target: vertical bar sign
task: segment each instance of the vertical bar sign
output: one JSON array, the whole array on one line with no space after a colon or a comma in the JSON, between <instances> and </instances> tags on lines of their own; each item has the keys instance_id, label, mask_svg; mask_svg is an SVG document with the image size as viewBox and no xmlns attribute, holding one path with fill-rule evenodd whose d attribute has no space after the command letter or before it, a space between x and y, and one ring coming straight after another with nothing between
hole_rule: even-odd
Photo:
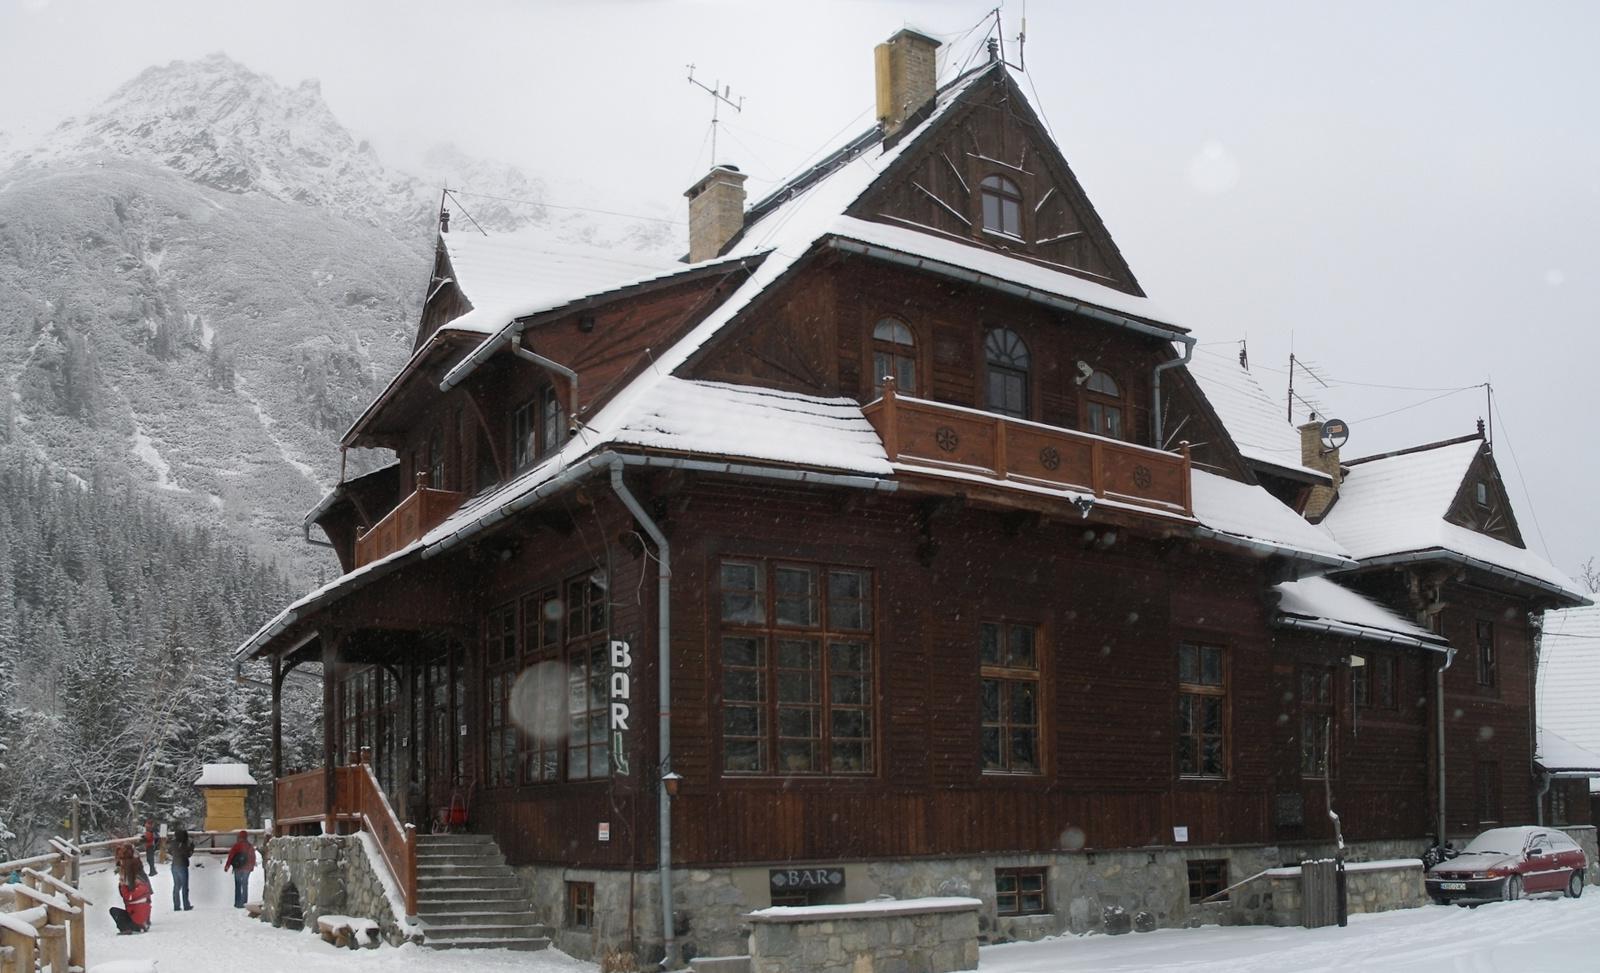
<instances>
[{"instance_id":1,"label":"vertical bar sign","mask_svg":"<svg viewBox=\"0 0 1600 973\"><path fill-rule=\"evenodd\" d=\"M612 640L609 645L611 668L609 698L611 743L609 747L614 775L627 776L630 772L625 743L631 711L631 649L628 642L621 640Z\"/></svg>"}]
</instances>

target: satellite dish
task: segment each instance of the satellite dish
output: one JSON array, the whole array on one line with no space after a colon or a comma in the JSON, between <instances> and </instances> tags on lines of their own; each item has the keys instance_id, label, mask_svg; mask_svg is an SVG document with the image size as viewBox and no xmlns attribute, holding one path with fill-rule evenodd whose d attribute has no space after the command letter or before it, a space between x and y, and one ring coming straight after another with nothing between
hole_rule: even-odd
<instances>
[{"instance_id":1,"label":"satellite dish","mask_svg":"<svg viewBox=\"0 0 1600 973\"><path fill-rule=\"evenodd\" d=\"M1320 441L1324 449L1331 450L1340 449L1349 439L1349 426L1341 420L1325 420L1320 429Z\"/></svg>"}]
</instances>

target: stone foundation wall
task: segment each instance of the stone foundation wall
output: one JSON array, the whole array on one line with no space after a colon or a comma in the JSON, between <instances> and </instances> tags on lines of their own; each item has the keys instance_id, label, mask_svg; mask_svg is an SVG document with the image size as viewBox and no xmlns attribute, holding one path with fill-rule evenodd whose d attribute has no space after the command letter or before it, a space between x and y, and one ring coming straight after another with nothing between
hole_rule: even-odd
<instances>
[{"instance_id":1,"label":"stone foundation wall","mask_svg":"<svg viewBox=\"0 0 1600 973\"><path fill-rule=\"evenodd\" d=\"M1364 867L1362 863L1346 862L1347 911L1351 915L1420 907L1428 904L1421 861L1409 859L1396 859L1391 867ZM1284 867L1250 882L1230 894L1232 921L1241 924L1264 924L1280 926L1303 925L1303 892L1298 868Z\"/></svg>"},{"instance_id":2,"label":"stone foundation wall","mask_svg":"<svg viewBox=\"0 0 1600 973\"><path fill-rule=\"evenodd\" d=\"M1559 828L1575 841L1585 852L1589 865L1585 878L1586 884L1593 886L1600 881L1600 847L1597 847L1597 829L1592 825L1563 827Z\"/></svg>"},{"instance_id":3,"label":"stone foundation wall","mask_svg":"<svg viewBox=\"0 0 1600 973\"><path fill-rule=\"evenodd\" d=\"M279 906L285 889L292 884L298 892L305 926L315 930L317 919L324 915L341 915L372 919L379 924L383 938L392 945L399 945L408 939L411 930L394 913L382 883L358 836L325 835L309 837L280 837L272 839L264 866L263 919L279 926L282 922Z\"/></svg>"},{"instance_id":4,"label":"stone foundation wall","mask_svg":"<svg viewBox=\"0 0 1600 973\"><path fill-rule=\"evenodd\" d=\"M848 905L763 909L749 916L753 929L750 939L751 973L853 973L864 970L874 973L947 973L978 968L978 911L983 903L971 898L945 897L905 901L862 903L859 909Z\"/></svg>"}]
</instances>

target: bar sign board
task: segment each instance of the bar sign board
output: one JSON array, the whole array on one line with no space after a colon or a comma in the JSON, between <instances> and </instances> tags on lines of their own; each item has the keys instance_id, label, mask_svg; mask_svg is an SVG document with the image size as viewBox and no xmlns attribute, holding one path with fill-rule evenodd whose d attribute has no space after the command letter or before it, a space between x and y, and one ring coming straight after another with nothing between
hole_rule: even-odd
<instances>
[{"instance_id":1,"label":"bar sign board","mask_svg":"<svg viewBox=\"0 0 1600 973\"><path fill-rule=\"evenodd\" d=\"M845 883L844 871L838 868L769 869L769 883L772 890L785 891L794 889L833 888L842 888Z\"/></svg>"}]
</instances>

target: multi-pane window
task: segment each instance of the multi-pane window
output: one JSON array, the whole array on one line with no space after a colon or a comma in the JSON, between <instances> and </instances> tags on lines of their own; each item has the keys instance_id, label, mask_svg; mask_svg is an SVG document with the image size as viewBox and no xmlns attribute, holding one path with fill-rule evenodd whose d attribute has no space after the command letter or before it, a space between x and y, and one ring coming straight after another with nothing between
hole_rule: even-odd
<instances>
[{"instance_id":1,"label":"multi-pane window","mask_svg":"<svg viewBox=\"0 0 1600 973\"><path fill-rule=\"evenodd\" d=\"M1301 715L1301 763L1303 777L1321 778L1329 776L1334 708L1334 684L1333 671L1330 667L1305 665L1299 668L1299 695Z\"/></svg>"},{"instance_id":2,"label":"multi-pane window","mask_svg":"<svg viewBox=\"0 0 1600 973\"><path fill-rule=\"evenodd\" d=\"M552 386L545 386L539 394L541 427L540 436L540 455L546 454L558 450L565 441L562 427L564 418L560 401L556 389Z\"/></svg>"},{"instance_id":3,"label":"multi-pane window","mask_svg":"<svg viewBox=\"0 0 1600 973\"><path fill-rule=\"evenodd\" d=\"M1029 371L1030 357L1026 345L1016 333L1004 328L996 328L988 333L984 341L986 406L989 411L1017 418L1028 419L1030 414Z\"/></svg>"},{"instance_id":4,"label":"multi-pane window","mask_svg":"<svg viewBox=\"0 0 1600 973\"><path fill-rule=\"evenodd\" d=\"M882 390L884 377L894 376L898 392L908 395L915 395L917 391L916 374L915 339L909 327L902 322L894 319L884 319L874 326L872 359L873 365L872 386L875 391Z\"/></svg>"},{"instance_id":5,"label":"multi-pane window","mask_svg":"<svg viewBox=\"0 0 1600 973\"><path fill-rule=\"evenodd\" d=\"M592 928L594 924L595 896L595 887L593 882L577 882L567 881L568 900L567 919L570 928L587 930Z\"/></svg>"},{"instance_id":6,"label":"multi-pane window","mask_svg":"<svg viewBox=\"0 0 1600 973\"><path fill-rule=\"evenodd\" d=\"M1479 761L1476 766L1475 783L1478 825L1495 824L1500 821L1500 803L1499 764L1495 761Z\"/></svg>"},{"instance_id":7,"label":"multi-pane window","mask_svg":"<svg viewBox=\"0 0 1600 973\"><path fill-rule=\"evenodd\" d=\"M979 627L980 685L980 752L984 773L1022 773L1035 774L1040 772L1039 734L1039 666L1036 628L1032 625L985 621Z\"/></svg>"},{"instance_id":8,"label":"multi-pane window","mask_svg":"<svg viewBox=\"0 0 1600 973\"><path fill-rule=\"evenodd\" d=\"M371 750L370 759L375 773L386 792L394 793L398 786L400 738L405 735L405 714L399 705L399 683L391 671L381 666L365 666L352 671L340 682L338 704L341 757L349 758L364 747Z\"/></svg>"},{"instance_id":9,"label":"multi-pane window","mask_svg":"<svg viewBox=\"0 0 1600 973\"><path fill-rule=\"evenodd\" d=\"M531 399L516 408L513 413L513 468L520 470L533 461L538 455L537 399Z\"/></svg>"},{"instance_id":10,"label":"multi-pane window","mask_svg":"<svg viewBox=\"0 0 1600 973\"><path fill-rule=\"evenodd\" d=\"M518 749L518 732L511 710L512 693L518 674L517 608L513 602L487 614L484 625L485 669L488 684L487 715L487 746L486 787L510 786L517 783L516 764Z\"/></svg>"},{"instance_id":11,"label":"multi-pane window","mask_svg":"<svg viewBox=\"0 0 1600 973\"><path fill-rule=\"evenodd\" d=\"M1228 861L1224 860L1192 860L1187 862L1187 873L1189 888L1189 902L1196 903L1217 894L1227 887ZM1226 901L1225 897L1219 901Z\"/></svg>"},{"instance_id":12,"label":"multi-pane window","mask_svg":"<svg viewBox=\"0 0 1600 973\"><path fill-rule=\"evenodd\" d=\"M430 434L428 460L428 477L427 481L429 488L437 490L444 489L445 456L443 434L442 429L435 427Z\"/></svg>"},{"instance_id":13,"label":"multi-pane window","mask_svg":"<svg viewBox=\"0 0 1600 973\"><path fill-rule=\"evenodd\" d=\"M1353 681L1354 703L1359 708L1386 709L1396 709L1396 659L1385 652L1365 657L1362 665L1353 668Z\"/></svg>"},{"instance_id":14,"label":"multi-pane window","mask_svg":"<svg viewBox=\"0 0 1600 973\"><path fill-rule=\"evenodd\" d=\"M1179 688L1178 767L1181 776L1222 777L1226 775L1226 714L1227 694L1225 649L1221 646L1184 643L1179 646L1178 661Z\"/></svg>"},{"instance_id":15,"label":"multi-pane window","mask_svg":"<svg viewBox=\"0 0 1600 973\"><path fill-rule=\"evenodd\" d=\"M984 178L980 184L982 208L982 225L985 230L1015 237L1021 237L1021 193L1016 184L1003 176L994 175Z\"/></svg>"},{"instance_id":16,"label":"multi-pane window","mask_svg":"<svg viewBox=\"0 0 1600 973\"><path fill-rule=\"evenodd\" d=\"M567 699L568 705L567 776L569 780L603 777L609 773L609 726L608 681L610 672L605 640L607 625L607 595L598 573L568 582L566 608L567 632Z\"/></svg>"},{"instance_id":17,"label":"multi-pane window","mask_svg":"<svg viewBox=\"0 0 1600 973\"><path fill-rule=\"evenodd\" d=\"M522 601L522 617L523 673L536 666L540 669L529 677L530 683L522 692L531 699L533 710L550 705L561 653L561 627L564 611L556 591L552 590L525 597ZM520 781L525 784L553 781L560 779L561 724L547 712L533 712L530 725L523 727L518 754Z\"/></svg>"},{"instance_id":18,"label":"multi-pane window","mask_svg":"<svg viewBox=\"0 0 1600 973\"><path fill-rule=\"evenodd\" d=\"M996 869L996 913L1001 916L1039 915L1049 912L1046 873L1044 869L1015 868L1011 869Z\"/></svg>"},{"instance_id":19,"label":"multi-pane window","mask_svg":"<svg viewBox=\"0 0 1600 973\"><path fill-rule=\"evenodd\" d=\"M874 771L873 723L872 572L848 567L729 558L720 564L723 768L728 773L791 774L856 774Z\"/></svg>"},{"instance_id":20,"label":"multi-pane window","mask_svg":"<svg viewBox=\"0 0 1600 973\"><path fill-rule=\"evenodd\" d=\"M1497 683L1496 656L1493 622L1479 619L1476 623L1477 674L1478 685L1485 687L1494 687Z\"/></svg>"},{"instance_id":21,"label":"multi-pane window","mask_svg":"<svg viewBox=\"0 0 1600 973\"><path fill-rule=\"evenodd\" d=\"M1123 413L1120 389L1116 381L1106 372L1096 370L1089 375L1085 386L1088 393L1086 405L1088 432L1116 439L1123 439Z\"/></svg>"}]
</instances>

